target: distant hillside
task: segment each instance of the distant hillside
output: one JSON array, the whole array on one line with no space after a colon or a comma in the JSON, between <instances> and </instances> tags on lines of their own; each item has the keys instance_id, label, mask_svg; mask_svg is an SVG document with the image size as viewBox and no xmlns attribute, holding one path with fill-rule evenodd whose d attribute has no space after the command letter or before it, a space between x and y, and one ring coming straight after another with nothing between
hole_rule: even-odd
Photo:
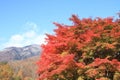
<instances>
[{"instance_id":1,"label":"distant hillside","mask_svg":"<svg viewBox=\"0 0 120 80\"><path fill-rule=\"evenodd\" d=\"M14 72L13 76L14 74L14 76L18 76L22 79L19 80L34 80L37 78L37 72L36 74L37 68L36 62L38 61L38 60L40 56L36 56L22 60L17 60L11 61L8 63L13 70ZM26 79L26 78L27 78L28 79Z\"/></svg>"},{"instance_id":2,"label":"distant hillside","mask_svg":"<svg viewBox=\"0 0 120 80\"><path fill-rule=\"evenodd\" d=\"M38 55L40 55L41 51L40 45L34 45L36 44L32 45L31 45L23 47L10 47L3 49L5 50L0 51L0 62L6 62L16 60L21 60L25 59Z\"/></svg>"}]
</instances>

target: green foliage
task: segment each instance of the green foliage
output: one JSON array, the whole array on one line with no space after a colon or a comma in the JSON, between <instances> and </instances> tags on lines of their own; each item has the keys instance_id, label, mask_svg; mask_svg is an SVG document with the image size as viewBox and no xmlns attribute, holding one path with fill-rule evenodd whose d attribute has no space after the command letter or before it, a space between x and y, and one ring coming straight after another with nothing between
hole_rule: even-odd
<instances>
[{"instance_id":1,"label":"green foliage","mask_svg":"<svg viewBox=\"0 0 120 80\"><path fill-rule=\"evenodd\" d=\"M11 80L22 80L21 77L17 76L16 76Z\"/></svg>"}]
</instances>

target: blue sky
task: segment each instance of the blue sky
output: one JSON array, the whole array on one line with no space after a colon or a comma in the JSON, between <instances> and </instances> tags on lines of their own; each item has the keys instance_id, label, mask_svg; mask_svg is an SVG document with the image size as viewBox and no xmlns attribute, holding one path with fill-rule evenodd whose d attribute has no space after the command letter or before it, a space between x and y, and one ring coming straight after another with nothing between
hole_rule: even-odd
<instances>
[{"instance_id":1,"label":"blue sky","mask_svg":"<svg viewBox=\"0 0 120 80\"><path fill-rule=\"evenodd\" d=\"M71 21L70 23L69 19L73 13L74 14L78 15L80 18L95 17L104 17L113 16L117 16L116 14L119 10L120 12L120 1L118 0L0 0L0 49L2 49L6 47L14 46L21 47L26 45L35 44L40 44L44 42L45 35L43 34L48 33L52 34L53 33L53 29L55 29L55 27L53 24L53 22L63 23L66 24L71 24Z\"/></svg>"}]
</instances>

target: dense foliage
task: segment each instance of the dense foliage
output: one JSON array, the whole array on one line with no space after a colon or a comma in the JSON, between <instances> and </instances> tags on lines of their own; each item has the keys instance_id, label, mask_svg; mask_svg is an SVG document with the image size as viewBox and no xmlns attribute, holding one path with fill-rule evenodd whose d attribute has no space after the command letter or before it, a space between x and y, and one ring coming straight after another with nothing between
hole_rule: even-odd
<instances>
[{"instance_id":1,"label":"dense foliage","mask_svg":"<svg viewBox=\"0 0 120 80\"><path fill-rule=\"evenodd\" d=\"M47 43L46 45L42 45L43 49L43 50L42 54L38 63L39 68L38 72L39 76L39 79L37 80L119 80L120 78L120 20L118 19L112 20L114 19L110 17L106 18L97 18L93 19L89 18L85 19L79 19L77 16L73 15L72 18L69 19L74 22L72 26L55 23L54 23L58 28L53 31L55 31L55 35L51 35L47 34L47 38L46 39Z\"/></svg>"},{"instance_id":2,"label":"dense foliage","mask_svg":"<svg viewBox=\"0 0 120 80\"><path fill-rule=\"evenodd\" d=\"M32 57L34 58L24 59L26 60L16 61L4 62L0 62L0 80L35 80L37 76L36 71L36 67L38 66L35 66L36 62L38 58L39 57Z\"/></svg>"},{"instance_id":3,"label":"dense foliage","mask_svg":"<svg viewBox=\"0 0 120 80\"><path fill-rule=\"evenodd\" d=\"M6 62L0 62L0 80L11 80L12 79L13 71L10 67Z\"/></svg>"}]
</instances>

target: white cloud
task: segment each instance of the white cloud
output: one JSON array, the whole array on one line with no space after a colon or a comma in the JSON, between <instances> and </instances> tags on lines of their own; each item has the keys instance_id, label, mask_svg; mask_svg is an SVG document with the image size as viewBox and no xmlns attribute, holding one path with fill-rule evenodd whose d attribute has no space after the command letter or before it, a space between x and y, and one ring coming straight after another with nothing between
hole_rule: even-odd
<instances>
[{"instance_id":1,"label":"white cloud","mask_svg":"<svg viewBox=\"0 0 120 80\"><path fill-rule=\"evenodd\" d=\"M19 42L23 40L23 37L22 36L17 34L18 35L14 35L10 38L10 42L15 42L13 41Z\"/></svg>"},{"instance_id":2,"label":"white cloud","mask_svg":"<svg viewBox=\"0 0 120 80\"><path fill-rule=\"evenodd\" d=\"M25 30L32 30L37 31L37 26L38 28L37 24L36 24L32 22L28 22L23 26L27 29Z\"/></svg>"},{"instance_id":3,"label":"white cloud","mask_svg":"<svg viewBox=\"0 0 120 80\"><path fill-rule=\"evenodd\" d=\"M4 43L3 45L4 49L6 47L16 46L17 47L22 47L27 45L36 44L40 44L40 45L45 43L45 39L46 35L44 34L38 34L36 30L37 30L37 25L34 23L27 23L26 26L29 27L30 25L30 27L27 31L20 34L18 34L12 35L8 41L9 42Z\"/></svg>"},{"instance_id":4,"label":"white cloud","mask_svg":"<svg viewBox=\"0 0 120 80\"><path fill-rule=\"evenodd\" d=\"M35 37L37 35L35 31L34 30L30 30L32 31L29 31L25 33L24 33L23 37L30 38Z\"/></svg>"}]
</instances>

